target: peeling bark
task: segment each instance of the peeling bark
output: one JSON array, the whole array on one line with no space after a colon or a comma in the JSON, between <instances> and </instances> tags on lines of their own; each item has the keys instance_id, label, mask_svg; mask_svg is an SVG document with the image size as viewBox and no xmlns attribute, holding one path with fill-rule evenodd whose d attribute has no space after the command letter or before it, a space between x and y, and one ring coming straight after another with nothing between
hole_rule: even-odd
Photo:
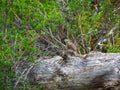
<instances>
[{"instance_id":1,"label":"peeling bark","mask_svg":"<svg viewBox=\"0 0 120 90\"><path fill-rule=\"evenodd\" d=\"M30 73L28 75L28 80L30 83L34 83L41 84L44 88L44 90L120 90L120 54L118 53L108 53L93 52L89 53L87 58L85 59L79 58L81 57L76 57L70 56L67 63L61 63L63 64L58 63L61 59L62 61L62 57L58 56L53 57L53 58L42 60L40 60L40 64L31 69Z\"/></svg>"}]
</instances>

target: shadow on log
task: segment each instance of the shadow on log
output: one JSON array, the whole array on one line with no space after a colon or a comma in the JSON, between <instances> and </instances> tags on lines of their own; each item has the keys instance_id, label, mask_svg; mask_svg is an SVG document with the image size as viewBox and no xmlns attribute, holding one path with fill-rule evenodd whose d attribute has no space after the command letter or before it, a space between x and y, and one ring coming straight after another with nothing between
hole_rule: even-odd
<instances>
[{"instance_id":1,"label":"shadow on log","mask_svg":"<svg viewBox=\"0 0 120 90\"><path fill-rule=\"evenodd\" d=\"M69 59L67 63L62 63L64 64L57 63L63 58L59 56L57 56L53 57L53 58L42 60L40 60L39 65L33 67L28 75L28 81L33 84L37 83L42 85L44 89L42 90L120 90L120 54L116 53L108 53L93 52L89 53L87 58L85 59L83 59L79 57L72 57L74 56L69 57Z\"/></svg>"}]
</instances>

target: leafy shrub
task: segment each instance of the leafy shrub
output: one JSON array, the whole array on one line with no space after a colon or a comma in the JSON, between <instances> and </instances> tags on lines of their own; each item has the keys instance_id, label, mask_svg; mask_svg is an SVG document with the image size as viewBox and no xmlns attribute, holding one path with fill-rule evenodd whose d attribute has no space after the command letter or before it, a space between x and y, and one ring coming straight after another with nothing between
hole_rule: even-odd
<instances>
[{"instance_id":1,"label":"leafy shrub","mask_svg":"<svg viewBox=\"0 0 120 90\"><path fill-rule=\"evenodd\" d=\"M28 61L34 62L34 60L38 57L36 57L39 53L40 52L36 47L35 45L36 41L38 35L45 38L46 39L52 43L58 45L58 47L61 47L56 40L61 41L60 38L61 38L60 33L61 29L57 27L61 26L63 26L66 28L68 35L67 33L67 38L71 39L72 41L77 43L77 44L80 49L81 53L88 53L92 47L94 51L95 45L100 40L106 38L106 35L109 30L115 26L120 26L120 19L119 15L116 10L118 9L115 4L115 0L101 0L99 3L99 13L93 8L92 7L92 3L90 3L94 0L70 0L67 2L58 2L59 0L0 0L0 18L0 31L0 78L1 76L0 85L0 89L1 88L9 90L13 87L12 83L17 76L15 72L15 70L14 65L20 61L24 60L26 57ZM108 49L108 52L120 52L119 41L120 40L115 40L119 42L112 44ZM26 88L30 88L30 85L26 83ZM51 32L52 33L54 37L51 36ZM119 38L120 36L119 34L117 38Z\"/></svg>"},{"instance_id":2,"label":"leafy shrub","mask_svg":"<svg viewBox=\"0 0 120 90\"><path fill-rule=\"evenodd\" d=\"M13 82L16 76L15 75L16 71L15 73L13 66L14 67L15 64L17 64L17 62L24 60L26 57L27 59L28 60L34 62L34 60L38 57L34 55L36 54L37 56L38 50L35 45L37 37L37 33L33 30L17 30L17 28L12 28L7 32L0 32L0 42L1 40L0 45L0 75L1 77L0 86L1 84L0 88L6 89L8 90L9 87L9 90L11 90Z\"/></svg>"}]
</instances>

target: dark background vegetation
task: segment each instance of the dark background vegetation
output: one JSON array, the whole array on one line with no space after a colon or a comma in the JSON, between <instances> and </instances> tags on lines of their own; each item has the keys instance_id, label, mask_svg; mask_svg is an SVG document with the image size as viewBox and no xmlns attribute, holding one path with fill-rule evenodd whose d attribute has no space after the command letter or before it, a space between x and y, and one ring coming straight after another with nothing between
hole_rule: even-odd
<instances>
[{"instance_id":1,"label":"dark background vegetation","mask_svg":"<svg viewBox=\"0 0 120 90\"><path fill-rule=\"evenodd\" d=\"M58 48L63 49L64 45L64 39L68 38L78 46L81 53L84 54L89 53L89 52L97 49L98 43L101 43L102 46L100 46L99 51L110 53L111 52L117 53L120 52L120 0L0 0L0 90L28 90L30 89L39 90L42 88L38 85L31 85L25 81L25 77L23 75L20 79L19 77L21 74L18 69L18 63L22 61L26 61L29 62L34 63L36 59L45 55L50 55L47 50L44 52L40 49L38 47L36 43L40 43L38 42L43 39L49 42ZM105 43L102 41L106 40L106 42Z\"/></svg>"}]
</instances>

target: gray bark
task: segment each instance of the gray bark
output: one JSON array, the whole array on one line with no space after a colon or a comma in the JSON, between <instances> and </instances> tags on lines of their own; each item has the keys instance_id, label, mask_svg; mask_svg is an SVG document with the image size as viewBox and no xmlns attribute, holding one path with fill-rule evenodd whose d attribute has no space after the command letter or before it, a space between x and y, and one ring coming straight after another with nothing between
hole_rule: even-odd
<instances>
[{"instance_id":1,"label":"gray bark","mask_svg":"<svg viewBox=\"0 0 120 90\"><path fill-rule=\"evenodd\" d=\"M35 83L43 85L44 89L45 90L97 90L96 88L104 88L104 89L105 90L120 90L119 86L120 82L120 54L118 53L108 53L92 52L90 53L89 53L87 58L85 59L78 57L70 56L67 62L65 63L59 63L59 62L62 58L63 57L58 56L48 59L40 60L38 65L35 65L34 68L33 67L28 75L28 81L33 84L35 84ZM110 88L114 88L115 89L110 89ZM103 89L99 89L99 90L103 90Z\"/></svg>"}]
</instances>

